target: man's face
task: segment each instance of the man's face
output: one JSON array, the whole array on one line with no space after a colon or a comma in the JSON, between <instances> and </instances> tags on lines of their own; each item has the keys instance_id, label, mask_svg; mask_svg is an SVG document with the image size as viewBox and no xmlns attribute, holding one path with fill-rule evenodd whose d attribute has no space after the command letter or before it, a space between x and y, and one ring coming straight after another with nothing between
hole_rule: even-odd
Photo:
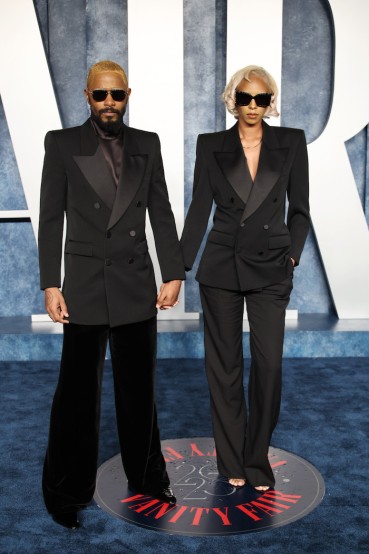
<instances>
[{"instance_id":1,"label":"man's face","mask_svg":"<svg viewBox=\"0 0 369 554\"><path fill-rule=\"evenodd\" d=\"M101 128L107 131L113 131L120 127L126 108L131 90L127 86L122 76L116 72L106 71L95 75L89 83L89 87L84 92L91 109L91 115ZM95 90L105 90L109 91L116 90L122 90L127 92L125 98L121 101L114 100L111 94L108 94L104 100L100 101L95 101L91 92Z\"/></svg>"}]
</instances>

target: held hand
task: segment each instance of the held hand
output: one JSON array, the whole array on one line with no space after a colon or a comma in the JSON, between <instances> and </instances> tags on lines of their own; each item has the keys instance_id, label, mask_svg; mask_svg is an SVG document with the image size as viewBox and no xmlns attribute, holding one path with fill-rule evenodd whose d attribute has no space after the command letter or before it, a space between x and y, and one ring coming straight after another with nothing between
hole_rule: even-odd
<instances>
[{"instance_id":1,"label":"held hand","mask_svg":"<svg viewBox=\"0 0 369 554\"><path fill-rule=\"evenodd\" d=\"M296 262L295 261L293 258L290 258L293 266L294 267Z\"/></svg>"},{"instance_id":2,"label":"held hand","mask_svg":"<svg viewBox=\"0 0 369 554\"><path fill-rule=\"evenodd\" d=\"M57 287L54 287L45 289L45 306L48 313L53 322L68 323L70 322L67 319L69 316L66 304L63 295Z\"/></svg>"},{"instance_id":3,"label":"held hand","mask_svg":"<svg viewBox=\"0 0 369 554\"><path fill-rule=\"evenodd\" d=\"M161 285L159 293L157 299L156 307L162 310L170 309L171 308L178 304L178 297L181 286L181 280L175 280L167 282Z\"/></svg>"}]
</instances>

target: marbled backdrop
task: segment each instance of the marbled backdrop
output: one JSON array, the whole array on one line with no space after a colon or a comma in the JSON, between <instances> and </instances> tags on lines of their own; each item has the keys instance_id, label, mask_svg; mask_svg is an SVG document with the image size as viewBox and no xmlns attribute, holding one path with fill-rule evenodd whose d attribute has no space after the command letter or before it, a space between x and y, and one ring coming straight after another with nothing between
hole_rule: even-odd
<instances>
[{"instance_id":1,"label":"marbled backdrop","mask_svg":"<svg viewBox=\"0 0 369 554\"><path fill-rule=\"evenodd\" d=\"M34 0L36 10L64 127L79 124L89 115L82 92L88 67L97 60L107 58L115 60L127 68L127 0ZM334 31L328 2L324 0L283 0L283 57L281 103L282 125L304 128L309 142L317 138L324 128L329 114L333 83L331 78L334 53ZM190 202L196 138L199 133L225 129L225 113L220 97L226 78L226 0L185 0L184 4L185 170L185 207ZM36 247L30 222L6 222L0 220L0 316L27 315L43 311L43 298L38 289L38 272ZM290 306L302 313L334 314L334 308L312 229L299 267L295 274L295 286ZM0 100L0 210L27 209L2 105ZM369 168L367 160L368 132L367 128L347 142L347 147L361 199L369 222ZM190 275L186 285L186 311L201 311L196 283ZM106 12L109 12L109 28L106 27ZM30 109L25 101L20 110ZM245 53L245 65L252 63ZM33 83L24 83L25 88Z\"/></svg>"}]
</instances>

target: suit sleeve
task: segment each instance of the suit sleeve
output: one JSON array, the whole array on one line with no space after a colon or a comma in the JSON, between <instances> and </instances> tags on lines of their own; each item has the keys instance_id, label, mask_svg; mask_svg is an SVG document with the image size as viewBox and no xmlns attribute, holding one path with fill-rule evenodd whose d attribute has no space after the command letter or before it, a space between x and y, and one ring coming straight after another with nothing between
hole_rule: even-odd
<instances>
[{"instance_id":1,"label":"suit sleeve","mask_svg":"<svg viewBox=\"0 0 369 554\"><path fill-rule=\"evenodd\" d=\"M148 210L155 241L155 244L163 282L167 282L173 280L185 280L185 275L184 266L178 238L174 216L171 207L166 184L159 137L155 134L155 150L149 196Z\"/></svg>"},{"instance_id":2,"label":"suit sleeve","mask_svg":"<svg viewBox=\"0 0 369 554\"><path fill-rule=\"evenodd\" d=\"M213 192L210 185L208 172L202 144L202 136L200 135L197 142L196 157L194 176L193 194L192 199L187 215L181 239L181 244L184 260L186 270L190 270L192 267L201 244L202 240L207 229L208 222L212 207L213 201Z\"/></svg>"},{"instance_id":3,"label":"suit sleeve","mask_svg":"<svg viewBox=\"0 0 369 554\"><path fill-rule=\"evenodd\" d=\"M292 241L290 255L298 265L310 226L309 203L309 184L308 161L307 148L305 134L301 132L294 159L291 169L287 194L289 202L287 218L287 225L289 229Z\"/></svg>"},{"instance_id":4,"label":"suit sleeve","mask_svg":"<svg viewBox=\"0 0 369 554\"><path fill-rule=\"evenodd\" d=\"M61 287L61 264L64 216L66 201L66 194L67 182L64 165L59 151L56 138L54 132L48 132L45 138L45 154L41 185L39 230L38 236L40 278L40 288Z\"/></svg>"}]
</instances>

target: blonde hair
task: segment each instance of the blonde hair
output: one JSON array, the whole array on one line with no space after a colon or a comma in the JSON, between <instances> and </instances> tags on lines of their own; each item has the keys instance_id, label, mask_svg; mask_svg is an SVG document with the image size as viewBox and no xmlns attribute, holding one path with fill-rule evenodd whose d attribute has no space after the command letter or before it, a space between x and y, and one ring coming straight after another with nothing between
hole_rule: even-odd
<instances>
[{"instance_id":1,"label":"blonde hair","mask_svg":"<svg viewBox=\"0 0 369 554\"><path fill-rule=\"evenodd\" d=\"M265 111L264 117L278 117L279 113L276 106L276 102L279 90L274 79L262 66L250 65L241 69L234 74L225 88L222 97L228 111L230 113L236 118L238 118L238 110L235 101L235 91L240 82L244 79L250 82L252 81L252 75L257 76L263 80L272 94L271 104Z\"/></svg>"},{"instance_id":2,"label":"blonde hair","mask_svg":"<svg viewBox=\"0 0 369 554\"><path fill-rule=\"evenodd\" d=\"M117 73L122 76L124 82L126 87L128 87L128 81L127 76L125 72L121 66L115 62L108 60L104 60L94 64L90 69L87 78L87 88L89 89L90 84L94 76L97 74L105 72L113 72Z\"/></svg>"}]
</instances>

